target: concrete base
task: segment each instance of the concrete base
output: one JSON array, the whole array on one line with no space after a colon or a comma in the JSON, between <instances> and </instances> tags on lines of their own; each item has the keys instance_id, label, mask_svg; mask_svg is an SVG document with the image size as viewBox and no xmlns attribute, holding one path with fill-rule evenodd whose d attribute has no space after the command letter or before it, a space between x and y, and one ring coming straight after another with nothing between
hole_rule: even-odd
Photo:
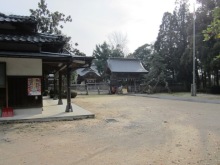
<instances>
[{"instance_id":1,"label":"concrete base","mask_svg":"<svg viewBox=\"0 0 220 165\"><path fill-rule=\"evenodd\" d=\"M74 109L74 112L73 112L65 113L66 105L57 105L57 100L50 99L46 99L44 100L43 101L43 110L42 112L42 108L21 109L14 110L14 112L15 112L13 117L0 117L0 123L8 123L27 122L35 122L52 121L69 120L73 120L90 118L94 118L95 116L94 114L74 104L72 104L72 108Z\"/></svg>"},{"instance_id":2,"label":"concrete base","mask_svg":"<svg viewBox=\"0 0 220 165\"><path fill-rule=\"evenodd\" d=\"M63 105L62 99L59 99L58 101L58 105Z\"/></svg>"},{"instance_id":3,"label":"concrete base","mask_svg":"<svg viewBox=\"0 0 220 165\"><path fill-rule=\"evenodd\" d=\"M73 112L72 104L71 106L70 104L70 108L67 104L66 107L65 113L66 112Z\"/></svg>"},{"instance_id":4,"label":"concrete base","mask_svg":"<svg viewBox=\"0 0 220 165\"><path fill-rule=\"evenodd\" d=\"M191 96L196 96L197 91L196 88L196 84L191 84Z\"/></svg>"},{"instance_id":5,"label":"concrete base","mask_svg":"<svg viewBox=\"0 0 220 165\"><path fill-rule=\"evenodd\" d=\"M15 117L16 116L26 114L26 113L34 115L41 114L42 114L42 108L30 108L28 109L15 109L14 112Z\"/></svg>"}]
</instances>

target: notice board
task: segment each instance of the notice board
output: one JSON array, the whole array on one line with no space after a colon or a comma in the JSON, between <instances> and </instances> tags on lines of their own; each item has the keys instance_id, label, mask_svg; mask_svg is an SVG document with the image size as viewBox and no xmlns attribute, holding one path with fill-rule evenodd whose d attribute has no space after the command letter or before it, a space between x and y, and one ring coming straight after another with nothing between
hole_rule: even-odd
<instances>
[{"instance_id":1,"label":"notice board","mask_svg":"<svg viewBox=\"0 0 220 165\"><path fill-rule=\"evenodd\" d=\"M41 95L41 78L28 78L28 96L34 96Z\"/></svg>"}]
</instances>

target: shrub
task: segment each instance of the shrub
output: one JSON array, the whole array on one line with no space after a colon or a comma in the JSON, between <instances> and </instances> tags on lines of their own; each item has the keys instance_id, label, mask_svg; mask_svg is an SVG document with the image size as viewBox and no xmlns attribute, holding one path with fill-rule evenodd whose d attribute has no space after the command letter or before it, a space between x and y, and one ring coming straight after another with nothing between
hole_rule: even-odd
<instances>
[{"instance_id":1,"label":"shrub","mask_svg":"<svg viewBox=\"0 0 220 165\"><path fill-rule=\"evenodd\" d=\"M75 98L77 96L77 92L73 90L71 90L71 98ZM68 92L64 91L62 93L62 98L67 98L67 93Z\"/></svg>"},{"instance_id":2,"label":"shrub","mask_svg":"<svg viewBox=\"0 0 220 165\"><path fill-rule=\"evenodd\" d=\"M52 88L49 93L50 94L50 98L53 98L55 93L54 94L54 90Z\"/></svg>"},{"instance_id":3,"label":"shrub","mask_svg":"<svg viewBox=\"0 0 220 165\"><path fill-rule=\"evenodd\" d=\"M210 93L213 94L220 94L220 86L212 86L210 89Z\"/></svg>"},{"instance_id":4,"label":"shrub","mask_svg":"<svg viewBox=\"0 0 220 165\"><path fill-rule=\"evenodd\" d=\"M71 98L75 98L77 96L77 92L73 90L71 90Z\"/></svg>"},{"instance_id":5,"label":"shrub","mask_svg":"<svg viewBox=\"0 0 220 165\"><path fill-rule=\"evenodd\" d=\"M43 96L47 96L48 94L48 90L46 90L43 92Z\"/></svg>"}]
</instances>

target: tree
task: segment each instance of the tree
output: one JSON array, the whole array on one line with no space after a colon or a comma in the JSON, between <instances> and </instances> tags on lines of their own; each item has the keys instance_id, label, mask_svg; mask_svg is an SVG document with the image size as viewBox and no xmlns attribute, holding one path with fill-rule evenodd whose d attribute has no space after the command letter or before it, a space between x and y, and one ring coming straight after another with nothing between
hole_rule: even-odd
<instances>
[{"instance_id":1,"label":"tree","mask_svg":"<svg viewBox=\"0 0 220 165\"><path fill-rule=\"evenodd\" d=\"M96 57L95 64L97 67L97 69L100 74L103 74L107 59L110 57L111 57L112 52L109 45L105 42L101 45L96 45L96 49L93 52L93 57L95 57L95 59Z\"/></svg>"},{"instance_id":2,"label":"tree","mask_svg":"<svg viewBox=\"0 0 220 165\"><path fill-rule=\"evenodd\" d=\"M123 58L124 56L124 54L120 47L119 46L113 49L111 49L111 55L109 56L114 57L119 57Z\"/></svg>"},{"instance_id":3,"label":"tree","mask_svg":"<svg viewBox=\"0 0 220 165\"><path fill-rule=\"evenodd\" d=\"M207 40L209 37L213 38L209 40L205 42L204 41L204 32L211 23L213 21L213 17L212 12L216 7L220 7L220 1L218 0L208 0L210 1L204 0L198 0L196 1L200 4L196 12L196 54L198 63L200 68L198 68L201 72L201 78L204 89L208 86L212 86L213 82L211 80L211 76L213 76L213 72L217 72L213 70L212 61L216 56L216 50L212 48L217 47L215 46L214 46L218 41L211 36L207 35L206 38ZM206 76L207 77L209 78L207 80Z\"/></svg>"},{"instance_id":4,"label":"tree","mask_svg":"<svg viewBox=\"0 0 220 165\"><path fill-rule=\"evenodd\" d=\"M215 8L213 11L213 22L212 20L211 25L208 26L206 30L203 31L204 37L204 41L210 42L213 43L211 49L212 55L210 57L210 66L213 71L216 78L216 85L219 86L219 78L220 60L220 25L220 8Z\"/></svg>"},{"instance_id":5,"label":"tree","mask_svg":"<svg viewBox=\"0 0 220 165\"><path fill-rule=\"evenodd\" d=\"M136 49L132 55L135 58L141 60L142 63L145 68L145 69L149 70L150 68L150 59L152 55L153 51L153 45L147 44L145 44Z\"/></svg>"},{"instance_id":6,"label":"tree","mask_svg":"<svg viewBox=\"0 0 220 165\"><path fill-rule=\"evenodd\" d=\"M165 12L162 21L158 35L157 39L154 45L155 51L163 58L166 65L167 73L171 73L170 77L172 77L173 81L174 82L178 83L182 83L189 88L191 83L191 79L188 78L191 77L192 73L191 65L192 61L190 57L191 55L191 46L189 43L189 39L188 26L189 28L191 22L188 1L186 0L177 0L175 9L173 13Z\"/></svg>"},{"instance_id":7,"label":"tree","mask_svg":"<svg viewBox=\"0 0 220 165\"><path fill-rule=\"evenodd\" d=\"M128 42L127 35L122 34L124 33L118 32L114 32L112 33L108 36L109 42L109 46L110 44L111 48L113 51L116 50L119 52L120 52L120 56L125 56L128 52L127 44Z\"/></svg>"},{"instance_id":8,"label":"tree","mask_svg":"<svg viewBox=\"0 0 220 165\"><path fill-rule=\"evenodd\" d=\"M203 31L204 35L204 40L207 41L211 39L220 39L220 8L215 8L213 12L213 22L212 20L211 25L208 26L206 30Z\"/></svg>"},{"instance_id":9,"label":"tree","mask_svg":"<svg viewBox=\"0 0 220 165\"><path fill-rule=\"evenodd\" d=\"M30 9L31 16L34 16L36 19L38 23L38 32L42 33L57 34L61 34L61 29L63 29L63 27L62 23L71 22L72 20L71 16L70 15L66 17L65 14L58 12L59 11L53 12L49 11L48 7L47 9L47 5L45 1L46 0L40 0L40 1L38 4L38 9Z\"/></svg>"},{"instance_id":10,"label":"tree","mask_svg":"<svg viewBox=\"0 0 220 165\"><path fill-rule=\"evenodd\" d=\"M74 47L78 45L78 43L75 43L74 46L71 42L71 37L70 37L66 35L62 34L63 24L67 23L68 22L72 22L72 19L70 15L66 16L64 14L57 11L53 12L51 12L48 8L45 0L40 0L40 1L38 4L38 8L36 9L30 9L31 16L34 16L36 19L38 24L37 25L37 29L39 33L45 33L57 35L61 35L61 34L65 37L66 41L66 45L65 43L64 48L65 49L72 53L76 55L83 56L87 56Z\"/></svg>"},{"instance_id":11,"label":"tree","mask_svg":"<svg viewBox=\"0 0 220 165\"><path fill-rule=\"evenodd\" d=\"M167 81L170 74L167 68L166 64L162 55L155 52L151 55L151 56L149 64L149 68L150 68L149 72L146 77L145 81L147 82L146 85L147 85L146 88L150 88L152 87L151 91L148 92L153 93L156 91L156 87L159 85L157 84L164 85L166 89L167 87L168 92L170 92L170 87L169 89L168 81Z\"/></svg>"},{"instance_id":12,"label":"tree","mask_svg":"<svg viewBox=\"0 0 220 165\"><path fill-rule=\"evenodd\" d=\"M157 53L163 56L164 62L165 62L167 66L167 70L169 70L173 73L172 74L173 79L175 79L178 72L179 62L180 57L179 59L177 52L178 47L178 40L177 36L178 32L178 24L176 16L176 13L172 14L168 12L166 12L163 17L162 20L162 24L161 22L160 28L157 39L154 45L154 47Z\"/></svg>"}]
</instances>

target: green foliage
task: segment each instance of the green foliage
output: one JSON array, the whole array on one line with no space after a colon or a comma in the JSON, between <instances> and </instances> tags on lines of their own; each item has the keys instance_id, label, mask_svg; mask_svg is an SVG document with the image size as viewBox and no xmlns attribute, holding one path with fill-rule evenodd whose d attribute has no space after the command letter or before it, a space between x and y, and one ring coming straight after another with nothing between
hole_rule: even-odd
<instances>
[{"instance_id":1,"label":"green foliage","mask_svg":"<svg viewBox=\"0 0 220 165\"><path fill-rule=\"evenodd\" d=\"M78 75L76 71L72 71L74 72L71 72L71 83L77 84L75 83L77 83L77 77Z\"/></svg>"},{"instance_id":2,"label":"green foliage","mask_svg":"<svg viewBox=\"0 0 220 165\"><path fill-rule=\"evenodd\" d=\"M65 14L61 13L57 11L53 12L49 11L48 7L47 9L47 5L45 1L46 0L40 0L40 2L38 4L38 9L30 9L31 15L35 17L38 23L38 32L42 33L57 34L61 34L61 30L60 29L64 28L63 27L62 23L71 22L72 20L71 16L70 15L66 17Z\"/></svg>"},{"instance_id":3,"label":"green foliage","mask_svg":"<svg viewBox=\"0 0 220 165\"><path fill-rule=\"evenodd\" d=\"M214 70L214 68L215 68L219 69L220 67L220 55L219 55L214 58L213 59L211 63Z\"/></svg>"},{"instance_id":4,"label":"green foliage","mask_svg":"<svg viewBox=\"0 0 220 165\"><path fill-rule=\"evenodd\" d=\"M208 65L208 67L210 72L211 70L216 77L216 84L219 85L219 77L220 61L220 24L220 7L218 7L214 9L212 13L213 18L211 24L207 26L207 27L203 32L204 37L204 41L209 44L210 49L209 50L209 58L208 56L209 62L206 66ZM211 85L211 80L209 79L210 80L209 85ZM210 75L209 77L211 77Z\"/></svg>"},{"instance_id":5,"label":"green foliage","mask_svg":"<svg viewBox=\"0 0 220 165\"><path fill-rule=\"evenodd\" d=\"M165 64L163 56L157 53L156 53L152 55L150 62L150 70L147 76L147 77L149 80L156 79L166 79L166 73L167 71L166 66L166 62Z\"/></svg>"},{"instance_id":6,"label":"green foliage","mask_svg":"<svg viewBox=\"0 0 220 165\"><path fill-rule=\"evenodd\" d=\"M175 77L175 72L176 74L179 66L179 60L180 60L178 52L178 24L177 17L176 13L173 14L166 12L163 17L162 22L160 26L160 28L157 39L154 46L157 53L161 54L162 55L167 66L167 69L171 71L173 73L173 77Z\"/></svg>"},{"instance_id":7,"label":"green foliage","mask_svg":"<svg viewBox=\"0 0 220 165\"><path fill-rule=\"evenodd\" d=\"M96 45L96 48L93 52L93 57L95 57L96 58L95 63L95 64L97 67L98 72L101 74L103 73L105 65L107 60L111 55L111 50L109 45L105 42L101 45Z\"/></svg>"},{"instance_id":8,"label":"green foliage","mask_svg":"<svg viewBox=\"0 0 220 165\"><path fill-rule=\"evenodd\" d=\"M135 59L140 59L145 68L145 69L149 70L150 68L150 59L153 52L153 46L148 44L145 44L136 49L132 55L132 57L137 58Z\"/></svg>"},{"instance_id":9,"label":"green foliage","mask_svg":"<svg viewBox=\"0 0 220 165\"><path fill-rule=\"evenodd\" d=\"M70 22L72 22L72 19L70 15L66 16L66 15L57 11L53 12L51 12L48 8L45 0L40 0L40 2L38 4L38 8L36 9L30 9L31 16L33 16L36 18L38 25L37 29L39 33L57 34L60 35L62 34L65 38L66 42L63 48L74 54L80 56L86 56L86 55L78 50L79 49L77 49L73 47L78 45L76 42L74 46L71 42L71 37L64 35L63 35L61 30L63 29L65 23Z\"/></svg>"},{"instance_id":10,"label":"green foliage","mask_svg":"<svg viewBox=\"0 0 220 165\"><path fill-rule=\"evenodd\" d=\"M78 94L77 91L73 90L69 91L71 92L70 95L71 93L71 98L75 98L77 95ZM68 92L64 91L62 93L62 98L67 98L67 93Z\"/></svg>"},{"instance_id":11,"label":"green foliage","mask_svg":"<svg viewBox=\"0 0 220 165\"><path fill-rule=\"evenodd\" d=\"M173 81L178 82L184 82L189 84L190 83L188 78L190 75L192 73L184 69L189 67L191 61L187 60L183 60L185 55L185 57L189 56L190 51L188 51L190 45L188 45L188 27L190 23L190 15L188 7L187 1L183 0L180 0L176 1L176 7L173 13L165 12L162 21L156 42L155 41L154 47L156 52L161 55L161 59L162 57L166 66L166 69L167 73L170 73L169 77L172 77Z\"/></svg>"},{"instance_id":12,"label":"green foliage","mask_svg":"<svg viewBox=\"0 0 220 165\"><path fill-rule=\"evenodd\" d=\"M124 57L124 55L122 51L120 51L122 50L116 47L116 49L111 49L110 45L109 45L105 42L101 45L96 45L96 48L93 52L93 57L94 57L97 59L94 61L98 71L101 75L103 73L105 68L107 59L110 57Z\"/></svg>"},{"instance_id":13,"label":"green foliage","mask_svg":"<svg viewBox=\"0 0 220 165\"><path fill-rule=\"evenodd\" d=\"M114 49L115 48L111 49L111 55L109 56L114 57L124 57L124 53L123 53L122 49L119 48L121 47L117 47Z\"/></svg>"},{"instance_id":14,"label":"green foliage","mask_svg":"<svg viewBox=\"0 0 220 165\"><path fill-rule=\"evenodd\" d=\"M208 26L206 30L203 31L204 36L204 40L207 41L214 38L215 39L220 39L220 8L215 8L213 12L213 22L212 20L211 25Z\"/></svg>"},{"instance_id":15,"label":"green foliage","mask_svg":"<svg viewBox=\"0 0 220 165\"><path fill-rule=\"evenodd\" d=\"M75 98L77 96L77 92L73 90L71 90L71 98Z\"/></svg>"}]
</instances>

